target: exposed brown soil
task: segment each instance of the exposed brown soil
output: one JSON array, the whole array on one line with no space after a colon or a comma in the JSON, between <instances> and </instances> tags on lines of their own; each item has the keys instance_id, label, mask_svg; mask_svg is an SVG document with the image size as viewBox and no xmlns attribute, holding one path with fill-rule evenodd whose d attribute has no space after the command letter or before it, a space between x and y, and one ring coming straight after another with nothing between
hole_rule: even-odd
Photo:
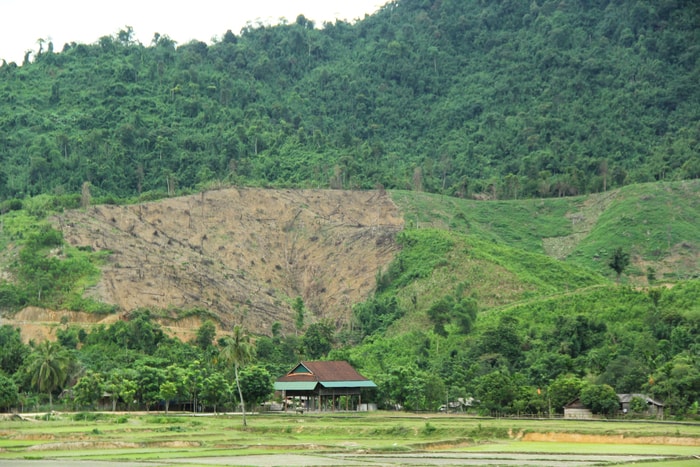
<instances>
[{"instance_id":1,"label":"exposed brown soil","mask_svg":"<svg viewBox=\"0 0 700 467\"><path fill-rule=\"evenodd\" d=\"M548 433L525 433L522 437L522 441L526 441L539 442L543 441L577 443L625 444L668 445L693 446L700 446L700 439L688 437L654 436L627 437L623 435L601 435L568 433L550 432Z\"/></svg>"},{"instance_id":2,"label":"exposed brown soil","mask_svg":"<svg viewBox=\"0 0 700 467\"><path fill-rule=\"evenodd\" d=\"M397 207L384 191L274 190L232 188L130 206L98 205L84 210L68 211L52 219L70 245L111 251L97 286L86 291L87 296L118 306L122 318L130 311L140 308L189 310L199 308L211 311L224 331L237 323L253 332L269 334L273 323L278 320L288 332L295 328L291 300L301 296L308 310L307 323L329 318L338 328L350 321L352 304L365 299L373 291L377 271L389 263L397 251L394 234L403 228L403 221ZM90 317L83 314L32 309L19 313L6 323L21 323L25 340L30 335L50 337L60 321L90 325L119 317ZM164 322L171 332L185 339L192 335L201 322L200 317L174 323Z\"/></svg>"},{"instance_id":3,"label":"exposed brown soil","mask_svg":"<svg viewBox=\"0 0 700 467\"><path fill-rule=\"evenodd\" d=\"M68 324L69 323L88 328L97 324L103 324L108 325L119 319L119 315L97 315L81 312L61 311L57 311L34 307L27 307L11 317L3 318L3 324L7 324L21 329L21 335L22 339L25 343L30 341L39 342L46 340L56 340L56 330L63 328L62 323Z\"/></svg>"}]
</instances>

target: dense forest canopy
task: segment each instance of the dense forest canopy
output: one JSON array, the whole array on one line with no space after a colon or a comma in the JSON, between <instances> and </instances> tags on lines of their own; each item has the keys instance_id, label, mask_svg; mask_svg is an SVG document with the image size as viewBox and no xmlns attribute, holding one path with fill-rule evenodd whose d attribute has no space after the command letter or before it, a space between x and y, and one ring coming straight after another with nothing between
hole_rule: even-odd
<instances>
[{"instance_id":1,"label":"dense forest canopy","mask_svg":"<svg viewBox=\"0 0 700 467\"><path fill-rule=\"evenodd\" d=\"M248 26L237 35L227 30L214 45L198 41L178 45L165 34L155 34L150 44L137 43L129 26L92 44L53 44L46 40L20 65L2 62L0 75L0 197L9 198L46 193L77 193L87 181L97 196L131 197L148 192L171 194L218 182L266 186L414 189L460 196L503 198L581 194L637 182L700 177L700 63L700 6L692 0L636 1L515 1L399 0L360 21L314 24L301 15L292 24Z\"/></svg>"}]
</instances>

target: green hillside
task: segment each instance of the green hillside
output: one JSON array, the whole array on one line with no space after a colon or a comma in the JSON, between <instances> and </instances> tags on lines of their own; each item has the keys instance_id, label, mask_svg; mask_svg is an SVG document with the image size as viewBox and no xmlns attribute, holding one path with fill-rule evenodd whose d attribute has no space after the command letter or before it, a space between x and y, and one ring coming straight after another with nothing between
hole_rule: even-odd
<instances>
[{"instance_id":1,"label":"green hillside","mask_svg":"<svg viewBox=\"0 0 700 467\"><path fill-rule=\"evenodd\" d=\"M616 416L616 392L646 393L664 402L669 417L695 418L700 407L700 85L700 5L692 0L636 1L565 1L396 0L360 22L314 25L301 15L293 24L247 27L238 34L228 31L213 43L176 44L163 33L148 44L137 43L129 26L92 44L48 44L18 64L0 64L0 313L4 321L26 310L66 317L48 325L55 342L27 342L22 329L34 322L0 325L0 410L56 404L90 410L105 391L125 410L163 408L163 402L236 408L231 355L243 355L242 386L251 403L270 398L270 380L303 359L346 359L379 385L370 397L383 408L436 411L449 398L479 401L471 410L484 415L550 414L578 396L597 413ZM285 188L252 202L247 215L227 197L213 210L206 195L221 187ZM329 276L358 277L346 258L361 245L358 264L380 249L391 260L356 266L367 276L328 289ZM159 278L171 279L173 294L208 306L176 307L161 298ZM163 330L164 318L185 320L192 339L186 343ZM260 329L244 329L236 342L227 337L240 320L258 314ZM119 286L130 298L128 310L100 299ZM342 312L331 318L320 305L320 294L331 296ZM385 212L360 223L350 213L373 213L379 199ZM115 318L95 326L70 320L79 316ZM295 187L317 189L301 202L288 196ZM108 261L121 252L109 248L115 238L131 262ZM221 316L208 309L230 300L231 315ZM123 274L102 285L107 264ZM167 222L180 230L167 237L161 226ZM69 400L54 399L68 387L75 396ZM364 301L342 300L361 289ZM156 305L142 306L143 289ZM63 237L70 222L73 244ZM39 370L53 364L50 378Z\"/></svg>"},{"instance_id":2,"label":"green hillside","mask_svg":"<svg viewBox=\"0 0 700 467\"><path fill-rule=\"evenodd\" d=\"M605 211L601 213L595 227L572 251L567 260L601 271L606 268L606 260L615 247L625 247L632 254L634 267L629 274L644 276L653 268L657 280L668 280L698 278L698 246L700 242L700 185L697 180L681 183L669 183L638 185L627 187L614 194L615 199Z\"/></svg>"},{"instance_id":3,"label":"green hillside","mask_svg":"<svg viewBox=\"0 0 700 467\"><path fill-rule=\"evenodd\" d=\"M652 272L652 282L679 279L698 278L698 247L700 240L700 183L696 180L683 182L631 185L621 189L585 197L578 197L482 202L421 193L399 192L391 194L403 210L409 226L420 228L430 227L449 230L534 253L546 254L610 277L613 273L607 264L614 249L620 247L631 254L631 267L626 271L632 283L647 285Z\"/></svg>"},{"instance_id":4,"label":"green hillside","mask_svg":"<svg viewBox=\"0 0 700 467\"><path fill-rule=\"evenodd\" d=\"M412 189L455 196L506 199L600 193L629 183L699 178L700 104L699 77L700 9L693 0L637 1L569 1L498 2L439 0L398 0L359 22L315 25L300 15L293 24L248 27L238 33L223 31L217 42L176 44L163 33L147 44L136 43L128 26L112 36L110 30L94 44L52 44L49 39L22 64L0 63L0 199L46 193L78 193L87 181L97 197L158 197L222 183L259 186Z\"/></svg>"},{"instance_id":5,"label":"green hillside","mask_svg":"<svg viewBox=\"0 0 700 467\"><path fill-rule=\"evenodd\" d=\"M383 408L399 406L411 410L436 410L447 398L478 398L480 413L514 414L559 411L565 402L586 391L644 392L664 401L669 414L686 417L695 415L699 393L698 330L700 323L700 283L697 278L697 233L690 227L697 212L697 182L629 186L600 195L563 199L504 201L472 201L422 193L402 192L390 193L403 212L406 228L395 237L400 249L393 261L377 273L375 293L364 302L348 304L353 318L343 327L309 311L300 296L290 307L300 318L293 334L272 325L272 335L255 335L256 362L247 385L283 372L300 359L347 359L380 386L373 397ZM214 323L205 320L190 343L167 337L155 318L171 315L213 317L207 310L173 310L168 307L125 310L84 297L85 289L96 284L104 260L110 252L65 245L61 232L52 228L45 216L79 201L70 197L56 198L45 195L27 200L2 204L0 308L5 318L26 305L103 314L128 311L127 318L108 326L82 327L69 321L56 325L57 351L90 375L148 384L144 378L179 378L205 360L207 375L227 374L216 358L228 341L213 341ZM43 393L31 382L32 366L43 349L19 343L20 332L5 324L0 333L5 352L1 370L39 402ZM585 256L591 245L603 245L607 251L616 246L634 252L619 284L604 254L597 259ZM647 257L649 232L677 232L683 244ZM567 246L572 253L565 260L547 254L547 239L573 237L577 242ZM680 261L687 272L652 278L643 266L660 272ZM140 392L136 399L144 406L158 400L159 392ZM668 216L655 214L671 204L675 214ZM73 385L75 380L66 380L54 389ZM629 222L629 215L647 222ZM251 283L249 289L266 285Z\"/></svg>"},{"instance_id":6,"label":"green hillside","mask_svg":"<svg viewBox=\"0 0 700 467\"><path fill-rule=\"evenodd\" d=\"M540 413L560 409L586 387L611 387L619 393L646 393L666 402L668 408L695 410L700 379L697 351L700 316L700 281L678 281L671 287L634 288L618 285L582 265L559 261L538 253L528 252L471 235L435 229L421 229L402 233L403 250L378 282L380 286L373 300L354 306L359 328L365 337L358 344L332 353L331 357L349 359L376 381L382 382L380 395L386 405L397 404L414 410L429 409L443 402L445 397L478 397L483 413Z\"/></svg>"},{"instance_id":7,"label":"green hillside","mask_svg":"<svg viewBox=\"0 0 700 467\"><path fill-rule=\"evenodd\" d=\"M404 247L395 261L378 280L378 290L373 300L354 306L364 337L361 344L338 354L353 361L385 386L384 401L414 408L428 408L433 397L437 404L446 392L456 397L478 397L491 412L544 412L553 397L557 411L586 385L609 385L619 392L645 392L678 407L693 408L698 393L678 388L697 388L700 377L696 350L700 310L697 244L698 187L698 183L635 185L601 195L562 199L507 201L480 201L460 200L436 195L401 192L392 193L413 230L406 230L400 239ZM633 252L622 282L640 287L616 285L608 253L618 247ZM569 254L559 260L545 254L552 239L565 238ZM675 232L675 244L651 246L655 232ZM416 392L402 393L401 386L413 387ZM543 398L541 388L549 388Z\"/></svg>"}]
</instances>

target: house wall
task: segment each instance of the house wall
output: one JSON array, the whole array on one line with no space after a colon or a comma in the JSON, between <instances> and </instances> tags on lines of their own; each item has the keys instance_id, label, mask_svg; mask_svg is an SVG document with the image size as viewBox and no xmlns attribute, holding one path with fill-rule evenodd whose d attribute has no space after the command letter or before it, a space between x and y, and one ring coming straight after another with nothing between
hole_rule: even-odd
<instances>
[{"instance_id":1,"label":"house wall","mask_svg":"<svg viewBox=\"0 0 700 467\"><path fill-rule=\"evenodd\" d=\"M579 408L564 408L564 419L589 419L593 418L593 414L589 409Z\"/></svg>"},{"instance_id":2,"label":"house wall","mask_svg":"<svg viewBox=\"0 0 700 467\"><path fill-rule=\"evenodd\" d=\"M646 412L641 413L641 415L654 416L658 418L663 418L663 407L660 407L654 404L649 404ZM630 402L623 402L621 405L622 409L622 413L625 414L631 413L630 406Z\"/></svg>"}]
</instances>

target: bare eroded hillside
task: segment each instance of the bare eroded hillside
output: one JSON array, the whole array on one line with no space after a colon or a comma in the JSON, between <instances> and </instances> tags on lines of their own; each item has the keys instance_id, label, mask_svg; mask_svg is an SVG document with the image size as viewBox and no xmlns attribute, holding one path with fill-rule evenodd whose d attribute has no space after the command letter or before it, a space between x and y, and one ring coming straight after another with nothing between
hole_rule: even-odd
<instances>
[{"instance_id":1,"label":"bare eroded hillside","mask_svg":"<svg viewBox=\"0 0 700 467\"><path fill-rule=\"evenodd\" d=\"M396 252L395 233L403 228L403 221L397 208L384 191L273 190L232 188L137 205L122 206L100 205L83 210L66 212L55 218L56 227L61 229L67 242L75 246L89 246L96 250L110 250L111 254L97 286L87 291L87 295L118 306L125 312L141 307L182 309L205 308L217 315L224 330L238 323L255 333L269 333L272 324L279 320L288 331L293 328L292 299L301 295L307 308L307 323L328 317L339 327L350 320L352 304L365 299L374 289L376 272L389 263Z\"/></svg>"}]
</instances>

